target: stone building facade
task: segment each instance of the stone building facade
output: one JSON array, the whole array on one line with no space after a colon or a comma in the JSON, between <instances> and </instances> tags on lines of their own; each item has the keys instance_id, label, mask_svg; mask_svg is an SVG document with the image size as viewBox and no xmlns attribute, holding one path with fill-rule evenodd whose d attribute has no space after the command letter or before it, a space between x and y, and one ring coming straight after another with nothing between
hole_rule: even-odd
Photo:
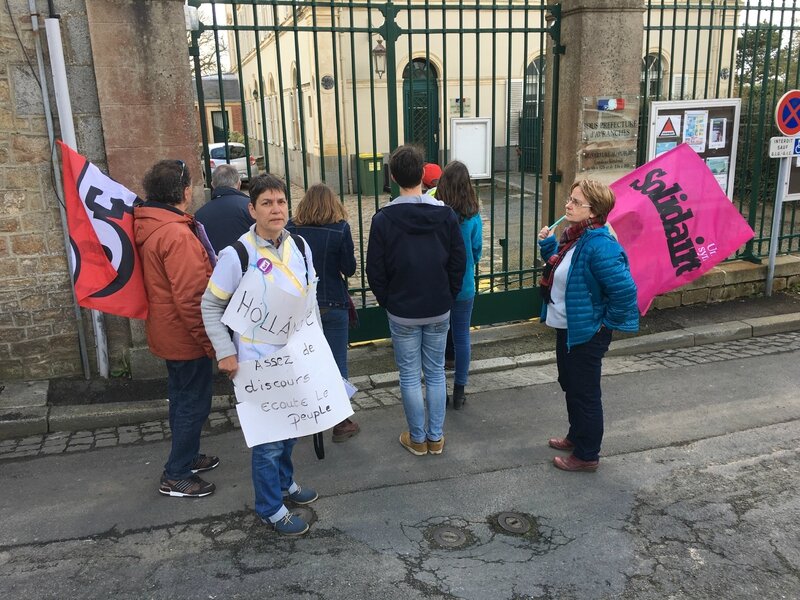
<instances>
[{"instance_id":1,"label":"stone building facade","mask_svg":"<svg viewBox=\"0 0 800 600\"><path fill-rule=\"evenodd\" d=\"M10 0L11 15L3 5L0 21L0 379L41 378L60 374L81 372L77 324L64 245L58 201L54 187L53 150L48 136L32 24L27 0ZM81 152L103 169L106 163L85 6L82 0L59 2L69 82L76 132ZM52 96L49 63L45 63L47 84ZM46 53L43 32L39 37Z\"/></svg>"},{"instance_id":2,"label":"stone building facade","mask_svg":"<svg viewBox=\"0 0 800 600\"><path fill-rule=\"evenodd\" d=\"M28 0L10 0L0 6L0 380L33 379L83 374L77 321L68 268L53 163L57 155L47 130L35 40L40 39L56 135L60 137L43 18L48 16L48 2L37 0L40 32L34 33ZM194 168L197 200L203 199L198 152L199 144L192 92L190 66L185 42L174 34L185 30L182 0L61 0L57 3L78 151L115 179L139 194L141 177L148 166L160 158L181 158ZM141 363L158 364L146 351L142 322L104 315L111 372L129 372L138 348ZM92 373L96 373L94 341L87 311L82 311Z\"/></svg>"}]
</instances>

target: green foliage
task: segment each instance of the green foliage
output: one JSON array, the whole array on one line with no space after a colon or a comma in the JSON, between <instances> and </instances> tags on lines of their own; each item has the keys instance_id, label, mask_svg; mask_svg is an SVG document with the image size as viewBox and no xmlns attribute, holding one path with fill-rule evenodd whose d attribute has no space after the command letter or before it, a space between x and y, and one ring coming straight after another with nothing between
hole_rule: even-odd
<instances>
[{"instance_id":1,"label":"green foliage","mask_svg":"<svg viewBox=\"0 0 800 600\"><path fill-rule=\"evenodd\" d=\"M740 130L752 132L745 140L740 139L740 152L743 141L751 145L746 153L740 153L737 175L736 197L745 202L754 192L759 198L772 195L776 182L777 172L768 155L769 137L780 134L774 124L773 114L778 100L786 90L796 87L798 78L798 50L800 42L797 32L790 37L788 27L764 20L742 31L737 40L736 55L736 93L742 99ZM760 139L756 132L762 133Z\"/></svg>"},{"instance_id":2,"label":"green foliage","mask_svg":"<svg viewBox=\"0 0 800 600\"><path fill-rule=\"evenodd\" d=\"M244 135L240 132L232 130L229 130L228 135L228 141L231 142L244 143L245 140Z\"/></svg>"},{"instance_id":3,"label":"green foliage","mask_svg":"<svg viewBox=\"0 0 800 600\"><path fill-rule=\"evenodd\" d=\"M121 378L130 379L132 375L130 363L127 353L123 353L119 358L117 363L110 371L110 376L113 378Z\"/></svg>"},{"instance_id":4,"label":"green foliage","mask_svg":"<svg viewBox=\"0 0 800 600\"><path fill-rule=\"evenodd\" d=\"M737 40L736 75L741 89L762 85L766 76L769 77L770 71L776 69L777 59L782 46L782 28L765 20L754 27L744 30Z\"/></svg>"}]
</instances>

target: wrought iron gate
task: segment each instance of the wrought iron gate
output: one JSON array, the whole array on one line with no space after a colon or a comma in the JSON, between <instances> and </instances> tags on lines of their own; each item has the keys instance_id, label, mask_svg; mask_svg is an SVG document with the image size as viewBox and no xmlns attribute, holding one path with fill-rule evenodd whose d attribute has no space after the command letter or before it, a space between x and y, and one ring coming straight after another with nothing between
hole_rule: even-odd
<instances>
[{"instance_id":1,"label":"wrought iron gate","mask_svg":"<svg viewBox=\"0 0 800 600\"><path fill-rule=\"evenodd\" d=\"M257 156L257 168L283 176L290 190L290 206L312 182L324 181L339 193L347 209L357 251L358 271L350 283L362 323L351 335L351 342L386 336L385 312L377 307L367 285L364 260L371 217L390 198L381 169L391 150L404 141L422 142L429 160L446 163L451 157L451 117L491 117L491 177L476 182L484 221L484 255L476 269L478 293L472 324L508 321L538 315L536 234L540 226L540 194L545 178L541 168L542 127L520 129L524 107L542 103L543 86L524 86L527 66L533 61L541 63L551 36L558 46L560 6L529 5L526 1L512 0L506 3L479 2L470 6L448 3L348 1L232 0L202 2L189 0L201 13L200 29L192 32L190 48L195 71L203 148L211 141L206 115L212 110L224 113L229 141L243 141L248 155ZM521 170L518 155L523 144L539 153ZM236 74L239 94L225 96L227 72ZM204 90L214 86L214 107L206 103ZM423 76L413 78L416 65L425 65ZM206 178L210 180L210 168L205 151ZM551 136L551 151L554 155L556 135ZM557 87L556 72L547 78ZM213 60L202 60L210 52Z\"/></svg>"}]
</instances>

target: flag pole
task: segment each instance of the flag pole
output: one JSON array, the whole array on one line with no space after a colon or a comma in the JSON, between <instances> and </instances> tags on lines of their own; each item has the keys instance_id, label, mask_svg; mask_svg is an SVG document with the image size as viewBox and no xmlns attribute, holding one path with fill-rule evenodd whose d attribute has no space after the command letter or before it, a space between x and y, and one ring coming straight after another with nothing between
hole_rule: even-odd
<instances>
[{"instance_id":1,"label":"flag pole","mask_svg":"<svg viewBox=\"0 0 800 600\"><path fill-rule=\"evenodd\" d=\"M35 4L35 0L29 0L29 5L35 49L41 86L43 106L45 114L48 136L51 146L51 157L54 176L53 180L57 197L59 201L59 210L61 218L62 232L66 248L69 240L66 215L63 200L63 192L57 154L55 150L55 141L54 126L50 106L48 85L45 71L42 47L39 35L40 30L38 13ZM84 375L87 381L91 376L86 338L81 310L77 300L74 287L71 282L70 287L72 294L74 310L78 333L79 349ZM73 263L71 254L67 251L67 257L70 273L73 273Z\"/></svg>"},{"instance_id":2,"label":"flag pole","mask_svg":"<svg viewBox=\"0 0 800 600\"><path fill-rule=\"evenodd\" d=\"M45 19L45 24L53 81L62 139L68 145L77 151L77 145L66 73L59 21L57 14ZM97 365L100 377L109 378L109 366L106 334L102 312L91 309L90 314L96 343ZM65 250L70 266L70 273L74 273L74 267L72 263L69 238L66 223L66 216L62 206L62 227L65 237ZM82 334L82 322L80 318L80 309L76 303L76 311L79 317L79 340ZM84 367L86 377L89 378L88 361L87 357ZM86 352L84 338L83 342L82 355ZM75 297L74 284L73 285L73 297Z\"/></svg>"}]
</instances>

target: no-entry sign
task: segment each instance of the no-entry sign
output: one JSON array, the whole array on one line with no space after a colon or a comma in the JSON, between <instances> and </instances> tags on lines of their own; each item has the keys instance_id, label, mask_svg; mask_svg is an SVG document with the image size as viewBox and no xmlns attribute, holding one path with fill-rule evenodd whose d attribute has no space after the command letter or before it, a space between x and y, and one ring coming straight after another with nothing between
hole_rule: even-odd
<instances>
[{"instance_id":1,"label":"no-entry sign","mask_svg":"<svg viewBox=\"0 0 800 600\"><path fill-rule=\"evenodd\" d=\"M776 124L780 132L789 137L795 136L800 133L800 90L790 90L781 97L776 106L775 118Z\"/></svg>"}]
</instances>

